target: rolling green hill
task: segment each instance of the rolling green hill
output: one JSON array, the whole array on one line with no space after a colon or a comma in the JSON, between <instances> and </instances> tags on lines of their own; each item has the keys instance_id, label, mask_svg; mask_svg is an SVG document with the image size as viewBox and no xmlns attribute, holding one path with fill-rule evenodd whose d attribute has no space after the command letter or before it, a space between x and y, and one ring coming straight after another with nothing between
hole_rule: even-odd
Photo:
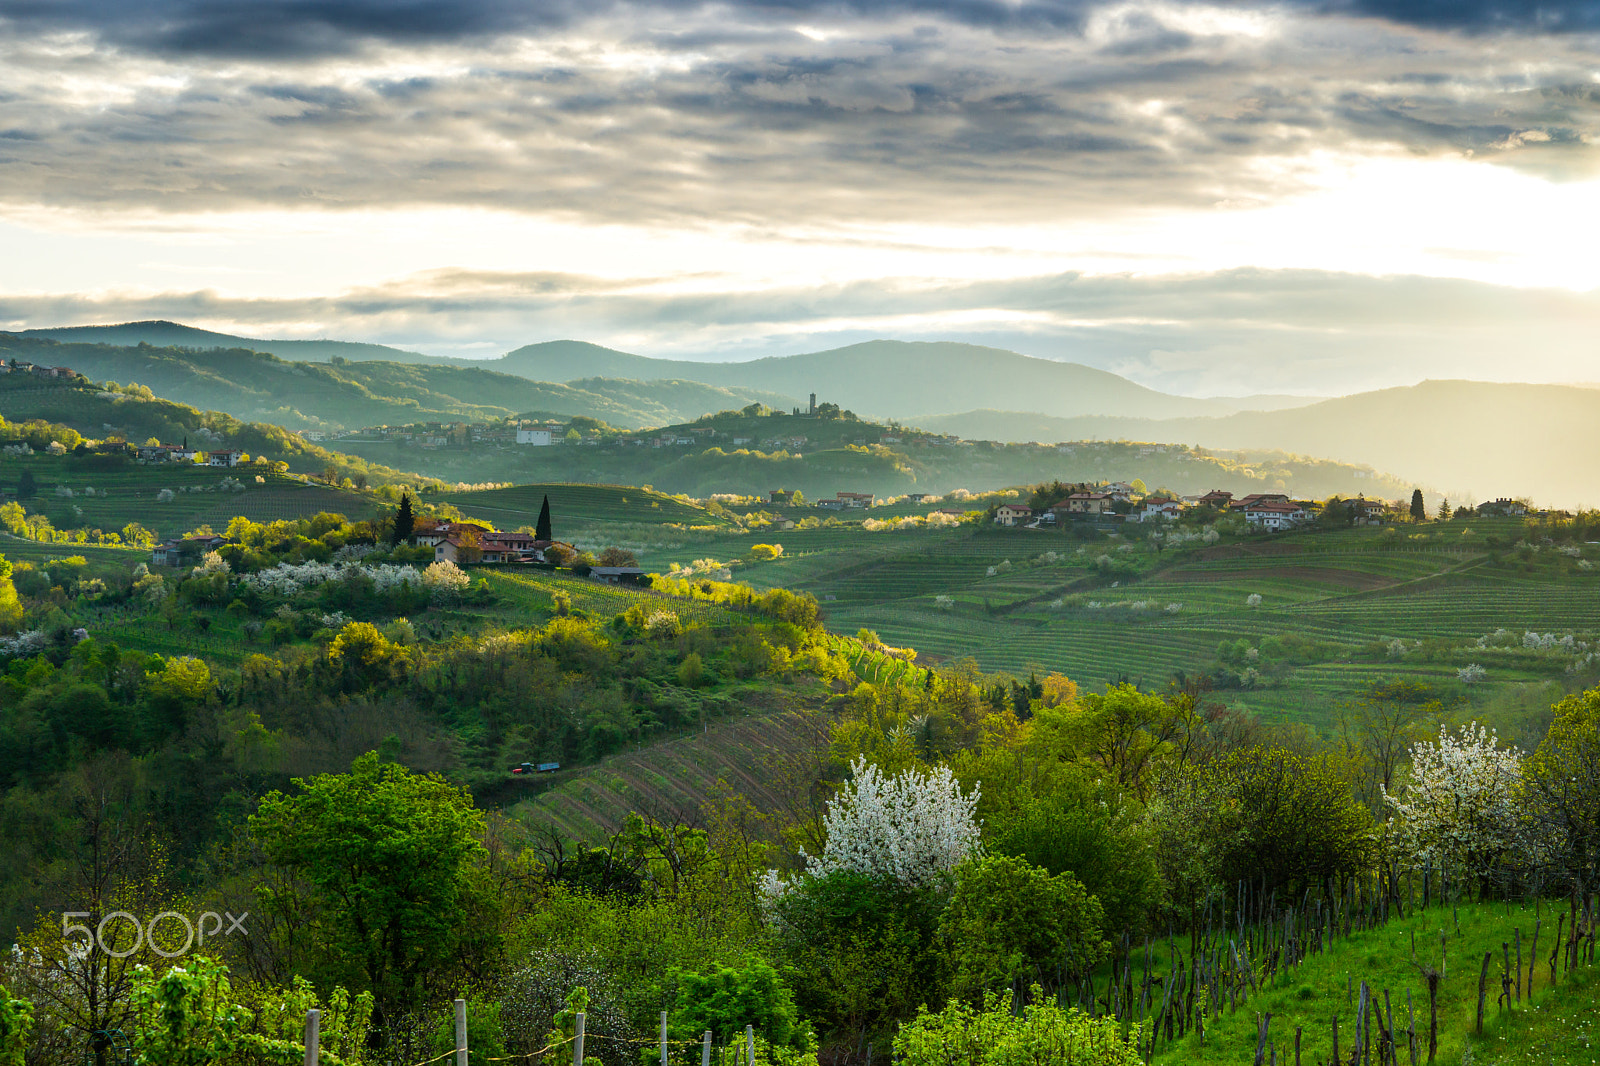
<instances>
[{"instance_id":1,"label":"rolling green hill","mask_svg":"<svg viewBox=\"0 0 1600 1066\"><path fill-rule=\"evenodd\" d=\"M1235 400L1191 398L1171 395L1141 386L1114 374L1075 363L1032 357L1006 350L961 343L876 340L827 351L738 362L682 362L650 359L568 340L529 345L485 364L541 380L565 380L592 372L641 378L674 377L732 387L754 388L796 396L810 395L874 417L903 419L929 412L965 409L973 405L1016 407L1023 398L1028 408L1063 417L1100 413L1134 416L1221 415L1244 409L1287 407L1308 401L1291 397L1249 397Z\"/></svg>"},{"instance_id":2,"label":"rolling green hill","mask_svg":"<svg viewBox=\"0 0 1600 1066\"><path fill-rule=\"evenodd\" d=\"M634 427L685 421L707 412L759 402L789 406L789 397L682 381L651 382L588 380L571 386L538 382L472 365L428 365L373 361L297 362L241 348L131 347L51 340L0 333L0 357L69 366L93 379L141 383L164 397L198 407L225 411L242 419L268 421L292 428L346 429L423 421L484 421L528 413L566 417L581 415L619 426Z\"/></svg>"},{"instance_id":3,"label":"rolling green hill","mask_svg":"<svg viewBox=\"0 0 1600 1066\"><path fill-rule=\"evenodd\" d=\"M1015 411L979 411L920 419L926 427L974 438L1000 440L1069 440L1085 438L1194 441L1208 448L1267 448L1328 457L1401 473L1456 497L1528 496L1545 505L1571 507L1600 503L1600 469L1582 460L1600 448L1600 390L1584 387L1428 380L1416 386L1388 389L1323 401L1291 411L1241 413L1220 418L1138 419L1099 417L1052 419Z\"/></svg>"},{"instance_id":4,"label":"rolling green hill","mask_svg":"<svg viewBox=\"0 0 1600 1066\"><path fill-rule=\"evenodd\" d=\"M331 340L277 340L248 338L215 332L168 321L159 320L112 325L93 325L20 330L20 336L68 342L134 347L144 344L162 348L175 346L203 350L214 348L239 348L268 353L293 361L326 362L338 357L348 360L378 360L403 363L450 363L448 359L376 344Z\"/></svg>"}]
</instances>

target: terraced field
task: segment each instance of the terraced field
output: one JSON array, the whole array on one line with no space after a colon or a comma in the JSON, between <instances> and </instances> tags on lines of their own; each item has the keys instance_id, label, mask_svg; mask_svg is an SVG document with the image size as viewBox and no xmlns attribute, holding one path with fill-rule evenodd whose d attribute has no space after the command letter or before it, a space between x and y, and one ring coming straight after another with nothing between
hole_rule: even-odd
<instances>
[{"instance_id":1,"label":"terraced field","mask_svg":"<svg viewBox=\"0 0 1600 1066\"><path fill-rule=\"evenodd\" d=\"M1162 688L1179 672L1199 676L1217 669L1219 643L1289 636L1309 639L1315 655L1262 664L1262 678L1251 688L1220 691L1216 697L1268 716L1325 724L1336 705L1376 680L1406 677L1483 700L1498 687L1576 683L1592 665L1568 675L1571 660L1506 648L1477 649L1475 641L1504 628L1517 644L1526 629L1593 640L1600 635L1600 575L1550 551L1529 559L1482 547L1490 534L1517 534L1515 523L1472 521L1406 540L1374 530L1306 533L1153 553L1143 542L1119 552L1116 541L1086 546L1059 534L987 529L882 533L818 530L783 533L784 559L739 570L739 579L812 591L823 603L830 627L842 633L870 627L888 644L917 648L920 663L971 657L985 670L1022 674L1058 670L1090 687L1122 679ZM1489 669L1488 683L1468 693L1457 682L1457 671L1472 661ZM1093 560L1107 554L1117 561L1113 573L1099 569Z\"/></svg>"},{"instance_id":2,"label":"terraced field","mask_svg":"<svg viewBox=\"0 0 1600 1066\"><path fill-rule=\"evenodd\" d=\"M747 718L710 725L705 731L654 744L645 751L614 756L594 767L518 783L535 795L510 803L508 814L534 825L554 827L571 838L593 841L619 826L630 811L691 816L726 787L761 809L772 809L784 799L780 781L784 763L826 750L828 721L819 711L797 705L764 713L754 706Z\"/></svg>"},{"instance_id":3,"label":"terraced field","mask_svg":"<svg viewBox=\"0 0 1600 1066\"><path fill-rule=\"evenodd\" d=\"M14 461L34 471L39 495L25 503L29 511L46 514L59 529L77 521L72 508L82 510L82 524L112 532L136 521L162 538L180 535L207 523L220 531L236 514L260 521L307 517L323 511L341 513L354 520L376 516L384 508L374 497L274 474L261 475L264 482L256 483L254 471L172 463L145 466L121 463L97 470L91 464L66 458L39 456ZM220 487L225 477L242 483L243 492L226 491ZM175 493L169 502L157 500L163 489ZM73 491L71 498L58 493L58 487Z\"/></svg>"}]
</instances>

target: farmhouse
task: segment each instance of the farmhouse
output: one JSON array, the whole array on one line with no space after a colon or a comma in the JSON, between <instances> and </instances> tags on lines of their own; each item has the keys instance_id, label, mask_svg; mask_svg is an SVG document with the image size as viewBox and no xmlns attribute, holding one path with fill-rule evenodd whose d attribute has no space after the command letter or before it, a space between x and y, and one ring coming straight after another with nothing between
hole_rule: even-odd
<instances>
[{"instance_id":1,"label":"farmhouse","mask_svg":"<svg viewBox=\"0 0 1600 1066\"><path fill-rule=\"evenodd\" d=\"M905 499L910 502L916 504L922 503L931 494L919 492L906 494Z\"/></svg>"},{"instance_id":2,"label":"farmhouse","mask_svg":"<svg viewBox=\"0 0 1600 1066\"><path fill-rule=\"evenodd\" d=\"M769 503L778 504L788 505L793 503L793 498L795 494L795 490L783 490L770 490L769 495Z\"/></svg>"},{"instance_id":3,"label":"farmhouse","mask_svg":"<svg viewBox=\"0 0 1600 1066\"><path fill-rule=\"evenodd\" d=\"M1115 500L1112 494L1104 492L1080 492L1069 495L1066 499L1055 504L1051 509L1059 514L1073 515L1102 514L1109 512Z\"/></svg>"},{"instance_id":4,"label":"farmhouse","mask_svg":"<svg viewBox=\"0 0 1600 1066\"><path fill-rule=\"evenodd\" d=\"M1032 508L1018 505L1005 504L997 508L995 518L995 524L1010 527L1027 524L1032 521L1034 514Z\"/></svg>"},{"instance_id":5,"label":"farmhouse","mask_svg":"<svg viewBox=\"0 0 1600 1066\"><path fill-rule=\"evenodd\" d=\"M1230 509L1238 511L1246 511L1254 505L1264 503L1277 503L1286 504L1290 502L1288 495L1283 493L1258 493L1248 495L1231 503Z\"/></svg>"},{"instance_id":6,"label":"farmhouse","mask_svg":"<svg viewBox=\"0 0 1600 1066\"><path fill-rule=\"evenodd\" d=\"M1251 505L1244 510L1247 523L1274 532L1295 527L1310 519L1310 514L1305 509L1294 504L1269 500Z\"/></svg>"},{"instance_id":7,"label":"farmhouse","mask_svg":"<svg viewBox=\"0 0 1600 1066\"><path fill-rule=\"evenodd\" d=\"M520 563L544 561L543 550L553 542L535 540L532 535L524 533L487 531L480 533L469 533L463 529L446 535L434 544L435 561L448 561L458 564L478 562L489 563Z\"/></svg>"},{"instance_id":8,"label":"farmhouse","mask_svg":"<svg viewBox=\"0 0 1600 1066\"><path fill-rule=\"evenodd\" d=\"M874 503L874 495L870 493L842 492L835 493L843 508L871 508Z\"/></svg>"},{"instance_id":9,"label":"farmhouse","mask_svg":"<svg viewBox=\"0 0 1600 1066\"><path fill-rule=\"evenodd\" d=\"M1159 497L1152 497L1144 500L1140 509L1137 513L1137 520L1144 522L1174 520L1181 516L1184 506L1177 500Z\"/></svg>"},{"instance_id":10,"label":"farmhouse","mask_svg":"<svg viewBox=\"0 0 1600 1066\"><path fill-rule=\"evenodd\" d=\"M1231 492L1216 489L1196 498L1193 502L1198 506L1221 510L1227 509L1233 497Z\"/></svg>"},{"instance_id":11,"label":"farmhouse","mask_svg":"<svg viewBox=\"0 0 1600 1066\"><path fill-rule=\"evenodd\" d=\"M642 567L596 566L590 570L589 576L606 583L615 585L644 586L648 587L650 583L647 572Z\"/></svg>"},{"instance_id":12,"label":"farmhouse","mask_svg":"<svg viewBox=\"0 0 1600 1066\"><path fill-rule=\"evenodd\" d=\"M489 527L475 523L440 521L425 518L417 520L413 532L413 539L416 544L426 546L436 546L451 536L456 536L458 540L463 533L470 530L474 535L481 536L493 532Z\"/></svg>"},{"instance_id":13,"label":"farmhouse","mask_svg":"<svg viewBox=\"0 0 1600 1066\"><path fill-rule=\"evenodd\" d=\"M516 442L519 445L542 446L550 446L553 440L551 431L547 429L517 429Z\"/></svg>"},{"instance_id":14,"label":"farmhouse","mask_svg":"<svg viewBox=\"0 0 1600 1066\"><path fill-rule=\"evenodd\" d=\"M1355 524L1362 525L1380 525L1389 513L1389 505L1381 500L1367 500L1364 496L1348 502L1352 519Z\"/></svg>"},{"instance_id":15,"label":"farmhouse","mask_svg":"<svg viewBox=\"0 0 1600 1066\"><path fill-rule=\"evenodd\" d=\"M1480 504L1477 509L1479 516L1494 516L1517 517L1524 516L1528 513L1526 504L1518 500L1510 498L1497 498L1496 500Z\"/></svg>"},{"instance_id":16,"label":"farmhouse","mask_svg":"<svg viewBox=\"0 0 1600 1066\"><path fill-rule=\"evenodd\" d=\"M238 450L223 449L207 452L206 465L213 467L234 467L238 465L244 453Z\"/></svg>"},{"instance_id":17,"label":"farmhouse","mask_svg":"<svg viewBox=\"0 0 1600 1066\"><path fill-rule=\"evenodd\" d=\"M152 565L177 566L194 563L207 552L214 551L227 543L226 537L211 535L202 535L185 538L174 538L152 549Z\"/></svg>"}]
</instances>

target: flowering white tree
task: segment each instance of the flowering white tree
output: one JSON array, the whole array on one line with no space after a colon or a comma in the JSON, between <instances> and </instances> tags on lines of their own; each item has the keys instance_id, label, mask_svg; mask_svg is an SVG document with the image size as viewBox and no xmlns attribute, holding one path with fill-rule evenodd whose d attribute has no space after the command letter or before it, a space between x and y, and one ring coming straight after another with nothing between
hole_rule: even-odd
<instances>
[{"instance_id":1,"label":"flowering white tree","mask_svg":"<svg viewBox=\"0 0 1600 1066\"><path fill-rule=\"evenodd\" d=\"M889 777L861 757L852 764L852 779L828 805L824 820L827 840L821 857L804 856L809 874L820 876L843 870L894 880L907 887L919 887L951 871L979 847L979 827L974 813L979 797L979 787L965 794L947 766L924 773L912 769Z\"/></svg>"},{"instance_id":2,"label":"flowering white tree","mask_svg":"<svg viewBox=\"0 0 1600 1066\"><path fill-rule=\"evenodd\" d=\"M470 583L470 578L452 562L447 559L430 564L422 574L422 584L432 590L435 599L448 600L460 594Z\"/></svg>"},{"instance_id":3,"label":"flowering white tree","mask_svg":"<svg viewBox=\"0 0 1600 1066\"><path fill-rule=\"evenodd\" d=\"M1495 733L1474 722L1455 734L1444 728L1436 742L1422 742L1411 747L1412 765L1400 796L1383 793L1394 813L1400 848L1420 864L1449 862L1463 865L1473 876L1486 877L1522 840L1522 820L1516 801L1521 779L1522 754L1514 748L1502 748Z\"/></svg>"},{"instance_id":4,"label":"flowering white tree","mask_svg":"<svg viewBox=\"0 0 1600 1066\"><path fill-rule=\"evenodd\" d=\"M196 576L207 577L218 574L226 575L231 573L231 566L215 550L204 554L201 564L193 568L192 573Z\"/></svg>"}]
</instances>

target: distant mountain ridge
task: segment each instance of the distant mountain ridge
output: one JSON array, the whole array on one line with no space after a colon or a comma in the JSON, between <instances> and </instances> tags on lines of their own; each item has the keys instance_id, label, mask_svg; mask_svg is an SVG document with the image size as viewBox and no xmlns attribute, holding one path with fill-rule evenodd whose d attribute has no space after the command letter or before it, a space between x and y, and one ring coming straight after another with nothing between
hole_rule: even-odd
<instances>
[{"instance_id":1,"label":"distant mountain ridge","mask_svg":"<svg viewBox=\"0 0 1600 1066\"><path fill-rule=\"evenodd\" d=\"M18 331L16 335L61 341L120 346L136 346L142 343L158 347L176 346L204 350L215 348L241 348L268 353L293 361L326 362L336 357L352 360L379 360L395 362L449 364L452 360L377 344L329 340L271 340L240 337L161 320L125 324L43 328Z\"/></svg>"},{"instance_id":2,"label":"distant mountain ridge","mask_svg":"<svg viewBox=\"0 0 1600 1066\"><path fill-rule=\"evenodd\" d=\"M1171 417L1225 415L1238 411L1282 409L1312 402L1314 398L1271 396L1208 399L1177 396L1143 386L1110 372L1075 363L1028 356L1013 351L956 342L869 341L836 349L738 362L688 361L646 357L583 341L557 340L525 345L494 359L449 359L380 345L335 341L280 341L236 337L163 321L26 330L21 335L92 343L246 349L266 352L294 361L381 361L491 371L539 382L568 383L595 378L641 381L673 380L801 398L815 393L821 402L832 402L868 417L903 419L929 411L951 412L976 408L1029 409L1060 418L1107 414L1128 417Z\"/></svg>"},{"instance_id":3,"label":"distant mountain ridge","mask_svg":"<svg viewBox=\"0 0 1600 1066\"><path fill-rule=\"evenodd\" d=\"M1250 412L1207 418L1141 419L1106 417L1052 418L1019 411L974 411L952 415L932 415L912 420L923 427L970 438L1006 441L1104 439L1189 442L1213 449L1269 449L1333 458L1406 475L1450 493L1474 495L1478 500L1525 495L1542 504L1569 508L1600 505L1600 468L1587 460L1600 451L1600 391L1578 386L1515 384L1431 379L1414 386L1397 387L1321 401L1292 411Z\"/></svg>"}]
</instances>

